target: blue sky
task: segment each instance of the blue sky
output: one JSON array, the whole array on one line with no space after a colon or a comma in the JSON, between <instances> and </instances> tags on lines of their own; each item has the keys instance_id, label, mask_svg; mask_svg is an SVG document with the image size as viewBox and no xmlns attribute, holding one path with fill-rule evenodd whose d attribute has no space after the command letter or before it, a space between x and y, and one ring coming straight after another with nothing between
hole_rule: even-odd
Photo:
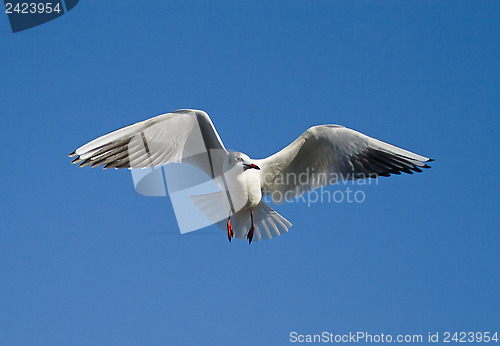
<instances>
[{"instance_id":1,"label":"blue sky","mask_svg":"<svg viewBox=\"0 0 500 346\"><path fill-rule=\"evenodd\" d=\"M257 1L237 2L165 1L131 2L82 1L69 13L45 25L12 35L5 13L0 19L2 128L2 197L0 243L0 344L5 345L143 345L209 344L268 345L288 344L290 332L304 333L362 331L385 334L498 330L500 302L498 195L498 152L500 97L500 5L499 1L462 2L408 1ZM169 198L142 197L135 192L129 171L81 169L70 164L67 154L93 138L123 126L179 108L196 108L208 111L226 146L259 159L278 151L313 124L338 123L437 160L424 174L383 178L378 185L365 188L365 203L284 204L275 208L294 224L290 232L276 239L249 245L241 240L228 243L225 234L214 227L180 236Z\"/></svg>"}]
</instances>

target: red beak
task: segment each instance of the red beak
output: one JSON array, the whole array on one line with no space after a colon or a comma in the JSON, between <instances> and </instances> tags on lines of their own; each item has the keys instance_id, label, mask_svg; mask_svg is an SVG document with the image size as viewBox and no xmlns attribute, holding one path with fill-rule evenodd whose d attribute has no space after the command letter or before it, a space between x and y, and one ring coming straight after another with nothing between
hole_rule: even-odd
<instances>
[{"instance_id":1,"label":"red beak","mask_svg":"<svg viewBox=\"0 0 500 346\"><path fill-rule=\"evenodd\" d=\"M245 164L244 166L244 170L251 169L255 169L260 170L260 169L257 165L253 164Z\"/></svg>"}]
</instances>

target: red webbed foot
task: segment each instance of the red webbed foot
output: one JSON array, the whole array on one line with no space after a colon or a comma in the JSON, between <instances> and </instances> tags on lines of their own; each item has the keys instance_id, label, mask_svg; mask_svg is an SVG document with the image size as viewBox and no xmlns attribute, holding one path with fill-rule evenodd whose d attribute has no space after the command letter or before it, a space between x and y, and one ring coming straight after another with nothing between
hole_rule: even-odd
<instances>
[{"instance_id":1,"label":"red webbed foot","mask_svg":"<svg viewBox=\"0 0 500 346\"><path fill-rule=\"evenodd\" d=\"M231 225L230 218L229 216L227 224L227 233L229 242L231 242L231 238L234 237L234 233Z\"/></svg>"},{"instance_id":2,"label":"red webbed foot","mask_svg":"<svg viewBox=\"0 0 500 346\"><path fill-rule=\"evenodd\" d=\"M250 213L251 217L251 227L247 234L247 239L249 240L249 244L251 244L253 238L254 232L253 214L254 213Z\"/></svg>"}]
</instances>

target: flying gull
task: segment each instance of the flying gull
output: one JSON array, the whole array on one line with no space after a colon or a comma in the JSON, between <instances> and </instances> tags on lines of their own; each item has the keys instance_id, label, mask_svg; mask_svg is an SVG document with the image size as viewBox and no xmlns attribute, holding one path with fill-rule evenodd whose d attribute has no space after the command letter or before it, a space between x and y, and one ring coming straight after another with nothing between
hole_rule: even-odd
<instances>
[{"instance_id":1,"label":"flying gull","mask_svg":"<svg viewBox=\"0 0 500 346\"><path fill-rule=\"evenodd\" d=\"M433 160L373 138L340 125L321 125L311 127L285 148L275 154L263 159L252 159L244 153L226 150L208 114L200 110L183 109L154 117L120 129L100 137L82 146L68 156L75 157L72 163L93 167L138 169L155 167L171 163L188 163L199 169L221 189L217 192L204 195L193 196L193 203L204 213L227 232L229 242L233 238L253 240L270 239L288 231L292 224L265 203L261 198L268 197L274 202L278 203L295 198L306 192L344 180L355 180L417 172L430 167L425 163Z\"/></svg>"}]
</instances>

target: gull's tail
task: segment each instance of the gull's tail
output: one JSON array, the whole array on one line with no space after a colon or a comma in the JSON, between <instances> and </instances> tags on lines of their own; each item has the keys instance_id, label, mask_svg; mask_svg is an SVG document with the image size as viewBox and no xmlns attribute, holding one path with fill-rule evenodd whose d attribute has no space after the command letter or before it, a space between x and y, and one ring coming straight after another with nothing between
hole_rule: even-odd
<instances>
[{"instance_id":1,"label":"gull's tail","mask_svg":"<svg viewBox=\"0 0 500 346\"><path fill-rule=\"evenodd\" d=\"M218 191L206 194L190 196L194 204L198 209L206 218L210 224L215 224L222 220L227 220L230 212L230 207L227 196L223 191Z\"/></svg>"},{"instance_id":2,"label":"gull's tail","mask_svg":"<svg viewBox=\"0 0 500 346\"><path fill-rule=\"evenodd\" d=\"M254 232L253 241L266 240L280 235L287 232L292 225L290 222L262 201L253 209ZM221 191L203 195L191 196L194 203L203 214L212 222L216 224L222 231L227 231L227 220L230 214L230 207L225 193ZM241 210L230 216L231 224L236 239L245 239L251 226L250 210Z\"/></svg>"},{"instance_id":3,"label":"gull's tail","mask_svg":"<svg viewBox=\"0 0 500 346\"><path fill-rule=\"evenodd\" d=\"M254 230L253 241L267 240L287 232L292 225L290 222L262 201L257 206L253 208L253 214ZM233 229L235 238L240 239L245 239L251 226L251 219L249 209L244 211L240 211L232 215L231 216L231 225ZM217 223L218 227L225 231L227 230L227 218Z\"/></svg>"},{"instance_id":4,"label":"gull's tail","mask_svg":"<svg viewBox=\"0 0 500 346\"><path fill-rule=\"evenodd\" d=\"M288 232L288 230L292 225L290 222L262 201L254 209L253 213L254 225L255 230L253 239L256 241L270 239L278 236L284 233Z\"/></svg>"}]
</instances>

